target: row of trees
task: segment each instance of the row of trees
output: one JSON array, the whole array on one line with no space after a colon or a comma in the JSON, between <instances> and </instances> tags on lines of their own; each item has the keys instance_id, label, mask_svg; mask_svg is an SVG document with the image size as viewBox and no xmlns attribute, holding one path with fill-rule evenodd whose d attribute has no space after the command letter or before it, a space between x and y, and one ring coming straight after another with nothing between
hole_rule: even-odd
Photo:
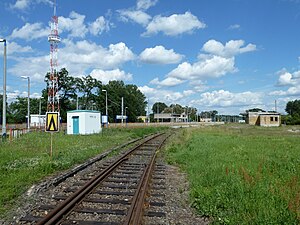
<instances>
[{"instance_id":1,"label":"row of trees","mask_svg":"<svg viewBox=\"0 0 300 225\"><path fill-rule=\"evenodd\" d=\"M66 122L67 111L74 110L76 109L78 103L78 109L83 110L98 110L105 114L106 108L105 100L106 94L103 90L106 90L108 94L108 106L109 122L115 122L116 115L121 115L121 99L123 96L124 102L124 107L126 107L126 113L128 117L128 122L136 122L139 115L140 116L145 116L147 103L145 95L140 91L136 85L125 85L123 81L111 81L106 85L89 75L81 78L70 76L67 70L64 68L59 71L59 81L58 90L60 98L60 115L63 122ZM198 117L207 118L213 118L217 113L217 111L207 111L197 114L197 109L193 107L185 107L178 104L171 104L169 106L162 102L156 102L152 107L153 113L172 113L176 114L187 113L191 121L198 121ZM23 123L26 121L27 109L27 97L17 97L16 101L12 102L7 107L7 123ZM48 83L49 85L50 74L48 73L45 77L46 88L42 90L41 99L33 98L30 99L30 114L36 114L45 114L47 110L48 92ZM0 109L2 113L2 97L0 94ZM152 113L149 120L154 121Z\"/></svg>"},{"instance_id":2,"label":"row of trees","mask_svg":"<svg viewBox=\"0 0 300 225\"><path fill-rule=\"evenodd\" d=\"M59 71L59 89L60 115L63 122L66 122L66 117L67 111L77 109L77 102L80 110L98 110L105 114L106 103L105 102L105 93L101 90L106 90L108 94L108 106L109 122L115 122L116 115L121 115L121 98L123 97L129 122L135 122L138 116L147 114L145 110L147 105L146 98L136 85L128 84L130 85L125 85L123 81L111 81L106 85L89 75L81 78L77 78L70 76L67 70L64 68ZM27 98L17 97L16 101L10 103L7 107L7 123L22 123L26 121L27 109ZM39 107L41 103L41 114L45 114L47 110L48 91L48 82L50 78L49 74L45 75L46 88L42 90L42 99L30 98L30 114L39 114ZM3 96L1 96L0 108L2 108Z\"/></svg>"},{"instance_id":3,"label":"row of trees","mask_svg":"<svg viewBox=\"0 0 300 225\"><path fill-rule=\"evenodd\" d=\"M188 114L190 122L191 121L199 121L200 118L210 118L215 121L216 115L219 113L215 110L209 111L203 111L199 113L197 113L197 109L193 107L189 107L187 106L185 107L178 104L172 104L169 106L162 102L156 102L152 107L152 111L155 113L166 113L181 114L183 113Z\"/></svg>"},{"instance_id":4,"label":"row of trees","mask_svg":"<svg viewBox=\"0 0 300 225\"><path fill-rule=\"evenodd\" d=\"M59 90L58 90L60 98L60 113L63 122L66 122L66 117L67 111L76 109L78 103L79 109L86 110L98 110L105 114L105 92L102 90L106 90L108 94L108 106L109 122L115 122L116 115L121 115L121 99L123 98L128 118L128 122L136 122L138 116L145 116L147 103L145 95L140 91L136 85L125 85L123 81L111 81L106 85L89 75L81 78L70 76L67 70L64 68L59 71ZM215 118L218 113L217 111L204 111L197 114L197 109L193 107L185 107L178 104L171 104L169 106L162 102L156 102L152 107L153 113L173 113L175 114L188 113L190 121L198 121L198 118ZM7 123L22 123L26 121L27 109L27 98L21 97L17 97L17 100L7 105ZM45 114L47 110L48 91L48 86L50 77L49 72L45 77L46 87L42 91L42 99L32 98L30 100L30 110L31 114L39 114L39 110L41 110L41 114ZM300 124L300 100L296 100L294 101L289 101L286 106L287 115L282 116L282 122L286 124ZM0 112L2 112L3 95L0 95ZM149 117L153 122L153 114ZM252 109L256 111L261 109Z\"/></svg>"},{"instance_id":5,"label":"row of trees","mask_svg":"<svg viewBox=\"0 0 300 225\"><path fill-rule=\"evenodd\" d=\"M157 102L153 104L152 109L153 113L167 113L180 114L184 113L189 115L190 120L195 121L197 120L197 109L192 107L184 107L179 104L172 104L169 106L162 102ZM153 119L152 117L151 120Z\"/></svg>"},{"instance_id":6,"label":"row of trees","mask_svg":"<svg viewBox=\"0 0 300 225\"><path fill-rule=\"evenodd\" d=\"M105 114L106 105L105 101L106 93L102 90L106 90L108 94L108 106L109 122L115 122L116 115L121 115L121 99L123 96L124 102L124 107L126 107L126 113L128 117L128 122L136 122L139 115L140 116L145 116L147 103L146 98L140 91L136 85L125 85L123 81L110 81L107 85L103 85L100 81L90 76L79 78L70 76L67 70L64 67L59 73L59 81L58 90L60 98L60 115L63 122L66 122L67 111L74 110L76 109L78 103L78 109L83 110L98 110ZM214 110L212 111L204 111L197 115L197 109L193 107L185 107L178 104L171 104L169 106L162 102L156 102L152 107L153 113L169 113L180 114L184 113L189 115L190 121L197 121L201 118L214 118L218 112ZM18 97L15 101L7 105L7 123L23 123L26 121L27 111L27 97ZM41 98L30 98L30 114L45 114L47 110L48 98L48 87L50 76L48 73L45 77L46 88L42 90ZM3 95L0 95L0 111L2 112ZM150 113L150 121L154 122L154 115Z\"/></svg>"},{"instance_id":7,"label":"row of trees","mask_svg":"<svg viewBox=\"0 0 300 225\"><path fill-rule=\"evenodd\" d=\"M115 122L116 115L121 115L121 99L124 98L124 107L126 107L126 113L128 117L128 122L136 122L138 117L146 115L146 110L147 103L145 95L140 91L136 85L125 85L123 81L111 81L105 85L100 81L90 76L90 75L79 78L70 76L67 69L63 68L58 72L59 80L58 88L60 107L60 115L63 122L66 122L67 111L74 110L76 109L78 103L78 109L85 110L98 110L105 114L106 108L105 100L106 94L103 90L106 90L108 95L108 106L109 122ZM172 104L169 106L162 102L158 102L153 105L152 109L153 113L175 113L175 114L188 113L189 117L191 121L197 121L199 117L210 118L216 115L218 111L202 112L198 116L197 109L192 107L185 107L178 104ZM27 109L27 97L18 97L15 101L7 105L7 123L23 123L26 121ZM42 89L41 98L30 98L30 114L45 114L47 110L48 98L48 89L50 74L48 73L45 77L45 89ZM0 95L0 109L2 113L2 102L3 96ZM154 121L152 113L150 116L151 121Z\"/></svg>"}]
</instances>

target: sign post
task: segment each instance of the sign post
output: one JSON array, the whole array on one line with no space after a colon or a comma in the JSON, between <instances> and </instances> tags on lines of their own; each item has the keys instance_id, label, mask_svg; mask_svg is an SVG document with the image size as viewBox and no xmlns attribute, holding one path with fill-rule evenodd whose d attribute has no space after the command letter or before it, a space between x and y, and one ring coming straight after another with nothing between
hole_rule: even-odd
<instances>
[{"instance_id":1,"label":"sign post","mask_svg":"<svg viewBox=\"0 0 300 225\"><path fill-rule=\"evenodd\" d=\"M50 156L52 160L53 150L53 133L55 132L59 132L59 113L57 112L47 112L46 115L46 124L45 131L51 133L51 139Z\"/></svg>"}]
</instances>

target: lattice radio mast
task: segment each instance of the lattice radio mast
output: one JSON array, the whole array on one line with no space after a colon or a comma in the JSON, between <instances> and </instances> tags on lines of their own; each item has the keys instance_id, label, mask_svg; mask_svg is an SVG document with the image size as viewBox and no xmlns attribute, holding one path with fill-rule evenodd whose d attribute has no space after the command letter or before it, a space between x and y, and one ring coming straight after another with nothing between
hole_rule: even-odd
<instances>
[{"instance_id":1,"label":"lattice radio mast","mask_svg":"<svg viewBox=\"0 0 300 225\"><path fill-rule=\"evenodd\" d=\"M59 102L58 87L58 78L59 80L57 67L58 65L58 45L60 42L60 38L58 34L58 18L56 15L56 0L53 0L54 13L51 19L51 31L48 37L48 41L50 44L50 78L48 82L48 100L47 111L50 112L59 112L60 110Z\"/></svg>"}]
</instances>

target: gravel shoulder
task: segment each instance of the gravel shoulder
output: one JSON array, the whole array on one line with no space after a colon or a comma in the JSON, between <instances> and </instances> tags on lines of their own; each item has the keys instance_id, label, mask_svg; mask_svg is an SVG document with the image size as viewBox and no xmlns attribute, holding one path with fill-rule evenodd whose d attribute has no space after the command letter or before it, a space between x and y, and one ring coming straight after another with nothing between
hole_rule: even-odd
<instances>
[{"instance_id":1,"label":"gravel shoulder","mask_svg":"<svg viewBox=\"0 0 300 225\"><path fill-rule=\"evenodd\" d=\"M167 165L167 190L166 194L167 208L167 214L168 220L170 225L177 225L181 224L190 225L204 225L209 224L209 219L197 215L195 209L190 207L189 198L189 184L186 177L185 173L180 172L178 167Z\"/></svg>"}]
</instances>

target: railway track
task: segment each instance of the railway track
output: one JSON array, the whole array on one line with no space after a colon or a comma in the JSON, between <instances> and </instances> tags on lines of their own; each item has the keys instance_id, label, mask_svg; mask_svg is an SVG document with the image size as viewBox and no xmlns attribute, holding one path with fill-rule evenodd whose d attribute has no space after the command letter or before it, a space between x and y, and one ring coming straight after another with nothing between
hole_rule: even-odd
<instances>
[{"instance_id":1,"label":"railway track","mask_svg":"<svg viewBox=\"0 0 300 225\"><path fill-rule=\"evenodd\" d=\"M20 220L20 224L69 224L104 225L131 224L135 225L142 224L164 224L166 215L164 211L165 201L163 191L165 188L165 166L156 162L156 158L157 152L167 138L167 134L160 134L147 139L141 144L125 153L111 162L106 162L90 173L79 178L69 186L65 184L63 190L51 196L47 203L38 207Z\"/></svg>"}]
</instances>

